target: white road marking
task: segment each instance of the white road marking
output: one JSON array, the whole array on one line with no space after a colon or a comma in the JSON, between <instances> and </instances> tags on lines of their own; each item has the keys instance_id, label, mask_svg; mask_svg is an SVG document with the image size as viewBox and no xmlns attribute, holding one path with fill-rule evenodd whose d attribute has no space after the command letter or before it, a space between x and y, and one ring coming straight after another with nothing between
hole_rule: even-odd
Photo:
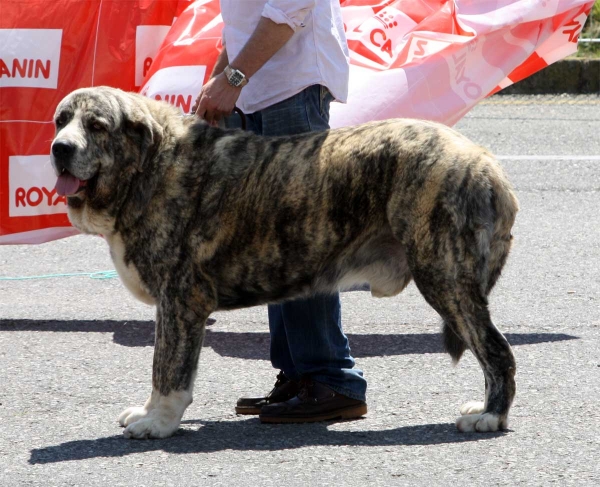
<instances>
[{"instance_id":1,"label":"white road marking","mask_svg":"<svg viewBox=\"0 0 600 487\"><path fill-rule=\"evenodd\" d=\"M495 157L499 160L518 160L547 161L600 161L600 155L498 155Z\"/></svg>"}]
</instances>

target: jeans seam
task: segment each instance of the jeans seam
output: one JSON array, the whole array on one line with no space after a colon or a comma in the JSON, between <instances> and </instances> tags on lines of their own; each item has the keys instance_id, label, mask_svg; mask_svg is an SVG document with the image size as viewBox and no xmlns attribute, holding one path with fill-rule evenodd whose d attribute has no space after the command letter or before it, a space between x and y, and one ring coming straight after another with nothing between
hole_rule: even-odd
<instances>
[{"instance_id":1,"label":"jeans seam","mask_svg":"<svg viewBox=\"0 0 600 487\"><path fill-rule=\"evenodd\" d=\"M304 113L306 118L307 125L309 129L309 132L313 132L314 130L309 111L308 100L307 101L308 95L308 90L309 88L306 89L302 91Z\"/></svg>"},{"instance_id":2,"label":"jeans seam","mask_svg":"<svg viewBox=\"0 0 600 487\"><path fill-rule=\"evenodd\" d=\"M327 88L325 86L321 85L320 86L320 99L319 110L322 117L325 117L324 103L327 92Z\"/></svg>"}]
</instances>

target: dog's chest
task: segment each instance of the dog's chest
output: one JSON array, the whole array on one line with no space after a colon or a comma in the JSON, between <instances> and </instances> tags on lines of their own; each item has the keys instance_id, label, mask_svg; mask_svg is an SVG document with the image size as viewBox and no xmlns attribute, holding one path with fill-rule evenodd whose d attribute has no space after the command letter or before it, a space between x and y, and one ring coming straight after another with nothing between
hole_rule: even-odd
<instances>
[{"instance_id":1,"label":"dog's chest","mask_svg":"<svg viewBox=\"0 0 600 487\"><path fill-rule=\"evenodd\" d=\"M122 282L135 298L147 304L151 305L155 305L155 300L148 292L141 280L138 272L133 264L126 264L125 259L125 246L120 236L118 234L106 238L110 248L110 254L117 272Z\"/></svg>"}]
</instances>

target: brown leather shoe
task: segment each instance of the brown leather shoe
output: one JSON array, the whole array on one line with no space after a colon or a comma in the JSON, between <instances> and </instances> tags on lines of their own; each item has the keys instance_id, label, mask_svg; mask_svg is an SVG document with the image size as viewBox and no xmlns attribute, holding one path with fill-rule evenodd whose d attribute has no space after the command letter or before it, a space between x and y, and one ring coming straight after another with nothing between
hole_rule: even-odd
<instances>
[{"instance_id":1,"label":"brown leather shoe","mask_svg":"<svg viewBox=\"0 0 600 487\"><path fill-rule=\"evenodd\" d=\"M299 382L288 379L282 371L277 375L277 380L272 390L265 397L243 397L238 400L235 408L236 414L251 415L259 415L262 407L274 403L282 402L292 398L299 392Z\"/></svg>"},{"instance_id":2,"label":"brown leather shoe","mask_svg":"<svg viewBox=\"0 0 600 487\"><path fill-rule=\"evenodd\" d=\"M300 391L295 397L283 402L266 405L260 410L260 420L264 423L295 423L316 422L337 419L353 419L361 417L367 413L367 406L365 402L347 397L336 392L323 384L305 379L301 381Z\"/></svg>"}]
</instances>

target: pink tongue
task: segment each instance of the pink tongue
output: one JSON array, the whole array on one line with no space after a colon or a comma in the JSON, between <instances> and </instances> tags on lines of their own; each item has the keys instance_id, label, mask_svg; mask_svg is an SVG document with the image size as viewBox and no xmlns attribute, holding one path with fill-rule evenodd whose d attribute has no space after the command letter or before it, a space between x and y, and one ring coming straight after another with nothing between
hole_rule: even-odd
<instances>
[{"instance_id":1,"label":"pink tongue","mask_svg":"<svg viewBox=\"0 0 600 487\"><path fill-rule=\"evenodd\" d=\"M64 172L61 176L59 176L55 186L56 191L59 195L66 196L71 195L76 193L80 186L81 182L80 180L72 175Z\"/></svg>"}]
</instances>

